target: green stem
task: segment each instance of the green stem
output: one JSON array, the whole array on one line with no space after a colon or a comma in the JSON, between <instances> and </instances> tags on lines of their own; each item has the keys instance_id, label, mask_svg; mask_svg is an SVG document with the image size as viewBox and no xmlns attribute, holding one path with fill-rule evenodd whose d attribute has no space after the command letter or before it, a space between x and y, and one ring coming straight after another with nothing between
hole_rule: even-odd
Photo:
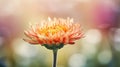
<instances>
[{"instance_id":1,"label":"green stem","mask_svg":"<svg viewBox=\"0 0 120 67\"><path fill-rule=\"evenodd\" d=\"M56 67L57 59L57 50L59 49L53 49L53 67Z\"/></svg>"}]
</instances>

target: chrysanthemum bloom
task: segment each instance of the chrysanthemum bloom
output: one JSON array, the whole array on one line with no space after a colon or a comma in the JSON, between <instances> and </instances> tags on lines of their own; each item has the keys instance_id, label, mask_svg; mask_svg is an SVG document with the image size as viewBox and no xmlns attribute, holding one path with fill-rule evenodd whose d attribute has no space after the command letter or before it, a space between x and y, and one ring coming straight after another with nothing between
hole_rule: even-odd
<instances>
[{"instance_id":1,"label":"chrysanthemum bloom","mask_svg":"<svg viewBox=\"0 0 120 67\"><path fill-rule=\"evenodd\" d=\"M31 44L40 44L44 46L48 46L51 47L50 49L52 49L52 47L53 46L59 47L61 45L72 44L76 43L74 41L79 39L83 37L83 33L81 32L80 25L77 23L73 23L73 19L67 18L68 19L63 19L59 18L59 19L56 18L52 19L48 18L48 20L41 21L40 24L33 25L29 26L31 27L30 30L24 32L25 34L29 39L23 39L26 41L30 43Z\"/></svg>"},{"instance_id":2,"label":"chrysanthemum bloom","mask_svg":"<svg viewBox=\"0 0 120 67\"><path fill-rule=\"evenodd\" d=\"M32 25L30 26L30 30L24 32L25 34L28 38L29 39L23 39L26 41L30 43L31 44L42 44L40 45L44 46L49 49L53 50L54 54L54 64L57 64L55 63L56 61L55 57L56 59L57 49L63 48L62 47L67 44L72 44L76 43L74 41L79 39L83 37L83 33L81 32L80 25L77 23L73 23L73 19L68 18L66 19L58 18L58 19L56 18L52 19L48 18L48 20L41 21L40 24ZM57 66L55 65L53 65L53 67Z\"/></svg>"}]
</instances>

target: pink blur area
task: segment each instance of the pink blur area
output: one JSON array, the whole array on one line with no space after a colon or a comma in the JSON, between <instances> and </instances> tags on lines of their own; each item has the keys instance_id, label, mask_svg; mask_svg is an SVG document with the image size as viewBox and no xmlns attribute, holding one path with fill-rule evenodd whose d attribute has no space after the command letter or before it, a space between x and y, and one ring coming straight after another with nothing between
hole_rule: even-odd
<instances>
[{"instance_id":1,"label":"pink blur area","mask_svg":"<svg viewBox=\"0 0 120 67\"><path fill-rule=\"evenodd\" d=\"M118 0L0 0L0 67L50 67L52 63L52 51L47 50L47 49L42 46L38 45L31 45L23 41L22 39L25 38L24 34L24 30L28 29L29 24L40 23L40 20L47 19L47 17L55 18L66 18L68 17L73 18L76 23L80 23L84 33L85 33L85 38L78 40L75 45L66 45L64 48L60 49L58 56L58 67L120 67L119 62L120 62L119 57L120 59L120 27L120 1ZM113 59L116 57L118 59Z\"/></svg>"}]
</instances>

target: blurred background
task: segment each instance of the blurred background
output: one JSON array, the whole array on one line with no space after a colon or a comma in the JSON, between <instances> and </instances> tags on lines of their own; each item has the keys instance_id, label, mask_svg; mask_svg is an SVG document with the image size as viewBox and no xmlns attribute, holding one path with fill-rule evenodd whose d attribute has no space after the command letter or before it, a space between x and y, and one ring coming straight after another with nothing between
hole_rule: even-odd
<instances>
[{"instance_id":1,"label":"blurred background","mask_svg":"<svg viewBox=\"0 0 120 67\"><path fill-rule=\"evenodd\" d=\"M40 22L40 20L45 19L48 17L56 17L65 18L69 17L74 18L74 21L80 23L84 33L85 33L85 37L84 38L77 41L75 45L68 45L63 47L65 48L60 49L58 53L58 64L57 62L58 67L120 67L120 0L0 0L0 67L51 67L52 65L52 51L49 50L39 45L31 45L26 42L23 41L24 35L24 30L28 29L29 23L29 22L33 23Z\"/></svg>"}]
</instances>

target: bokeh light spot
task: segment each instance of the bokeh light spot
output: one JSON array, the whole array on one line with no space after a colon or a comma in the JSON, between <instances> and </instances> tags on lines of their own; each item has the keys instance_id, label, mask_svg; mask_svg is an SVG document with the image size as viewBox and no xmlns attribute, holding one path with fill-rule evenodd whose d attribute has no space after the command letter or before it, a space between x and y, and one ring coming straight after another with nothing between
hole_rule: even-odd
<instances>
[{"instance_id":1,"label":"bokeh light spot","mask_svg":"<svg viewBox=\"0 0 120 67\"><path fill-rule=\"evenodd\" d=\"M101 53L99 53L98 57L98 61L102 64L108 64L111 60L112 59L112 55L111 51L107 50L102 51Z\"/></svg>"}]
</instances>

